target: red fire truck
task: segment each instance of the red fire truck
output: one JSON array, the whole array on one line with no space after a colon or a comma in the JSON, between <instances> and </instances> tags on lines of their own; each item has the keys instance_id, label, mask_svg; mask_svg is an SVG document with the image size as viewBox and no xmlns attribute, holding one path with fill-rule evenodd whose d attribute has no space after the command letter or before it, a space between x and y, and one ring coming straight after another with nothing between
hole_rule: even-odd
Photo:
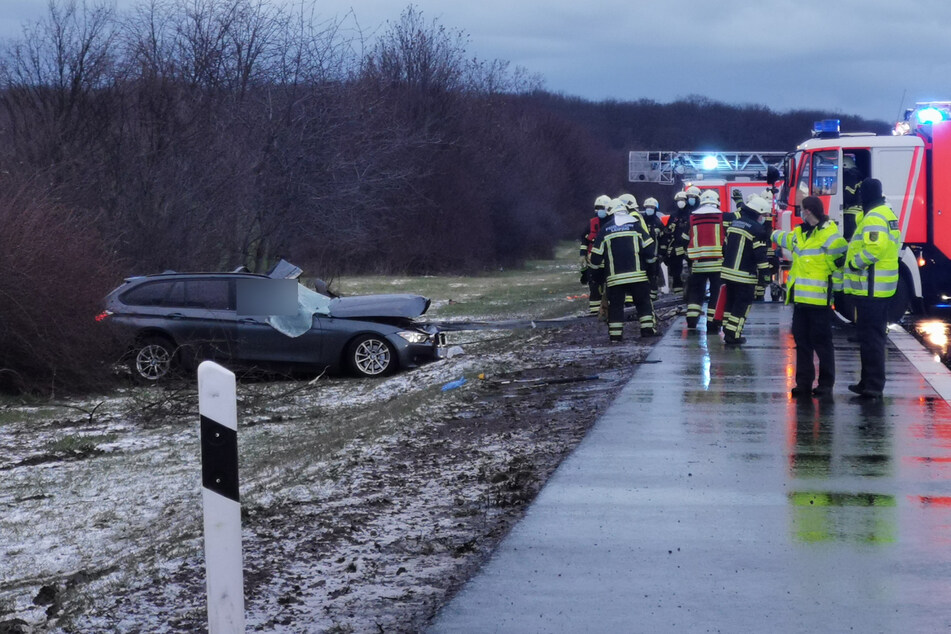
<instances>
[{"instance_id":1,"label":"red fire truck","mask_svg":"<svg viewBox=\"0 0 951 634\"><path fill-rule=\"evenodd\" d=\"M951 308L951 156L951 102L927 102L908 110L890 137L868 133L840 133L838 119L816 122L812 138L802 143L784 161L785 182L779 195L780 206L785 208L778 213L777 226L787 230L799 221L799 208L803 198L812 195L821 198L830 217L843 227L843 164L849 157L863 176L880 179L887 202L898 217L904 245L900 253L900 281L889 317L896 322L906 311L917 312ZM848 296L838 296L835 303L841 314L848 315Z\"/></svg>"}]
</instances>

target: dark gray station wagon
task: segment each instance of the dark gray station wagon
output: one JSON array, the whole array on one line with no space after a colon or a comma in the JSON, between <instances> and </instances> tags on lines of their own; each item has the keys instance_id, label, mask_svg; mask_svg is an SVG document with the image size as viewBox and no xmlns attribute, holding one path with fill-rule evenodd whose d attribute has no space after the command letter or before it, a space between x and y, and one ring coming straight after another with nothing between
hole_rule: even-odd
<instances>
[{"instance_id":1,"label":"dark gray station wagon","mask_svg":"<svg viewBox=\"0 0 951 634\"><path fill-rule=\"evenodd\" d=\"M231 273L168 273L130 278L106 296L104 309L96 319L111 328L122 344L133 377L144 382L160 381L178 368L193 369L201 360L210 359L233 365L274 369L341 372L346 371L362 377L384 376L398 369L408 369L440 357L446 337L434 326L413 321L427 311L431 300L417 295L377 295L346 297L328 297L307 288L291 279L274 279L264 275L237 272ZM282 299L280 310L269 311L268 297Z\"/></svg>"}]
</instances>

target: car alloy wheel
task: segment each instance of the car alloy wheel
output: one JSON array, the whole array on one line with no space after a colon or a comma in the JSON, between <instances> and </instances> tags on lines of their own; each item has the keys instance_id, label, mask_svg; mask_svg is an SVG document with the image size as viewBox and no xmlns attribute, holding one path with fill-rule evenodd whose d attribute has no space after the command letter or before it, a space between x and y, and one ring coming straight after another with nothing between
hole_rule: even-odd
<instances>
[{"instance_id":1,"label":"car alloy wheel","mask_svg":"<svg viewBox=\"0 0 951 634\"><path fill-rule=\"evenodd\" d=\"M172 368L173 362L173 354L168 343L152 340L144 342L136 351L133 363L133 370L138 377L146 381L157 381L168 375Z\"/></svg>"},{"instance_id":2,"label":"car alloy wheel","mask_svg":"<svg viewBox=\"0 0 951 634\"><path fill-rule=\"evenodd\" d=\"M385 374L390 368L393 362L392 353L388 344L383 340L372 337L367 337L357 342L353 350L352 357L354 367L358 373L364 376L379 376Z\"/></svg>"}]
</instances>

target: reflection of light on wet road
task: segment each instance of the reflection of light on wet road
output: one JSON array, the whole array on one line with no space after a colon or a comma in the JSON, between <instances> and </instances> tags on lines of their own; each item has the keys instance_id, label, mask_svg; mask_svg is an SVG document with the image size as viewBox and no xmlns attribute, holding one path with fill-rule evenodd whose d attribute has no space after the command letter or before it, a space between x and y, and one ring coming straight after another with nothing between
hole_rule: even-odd
<instances>
[{"instance_id":1,"label":"reflection of light on wet road","mask_svg":"<svg viewBox=\"0 0 951 634\"><path fill-rule=\"evenodd\" d=\"M711 359L708 347L708 335L701 333L700 346L703 352L703 356L701 366L701 380L703 389L708 391L711 380Z\"/></svg>"},{"instance_id":2,"label":"reflection of light on wet road","mask_svg":"<svg viewBox=\"0 0 951 634\"><path fill-rule=\"evenodd\" d=\"M921 333L927 343L934 347L939 348L942 354L947 354L949 338L948 333L949 326L946 322L937 320L920 321L916 326L917 330Z\"/></svg>"}]
</instances>

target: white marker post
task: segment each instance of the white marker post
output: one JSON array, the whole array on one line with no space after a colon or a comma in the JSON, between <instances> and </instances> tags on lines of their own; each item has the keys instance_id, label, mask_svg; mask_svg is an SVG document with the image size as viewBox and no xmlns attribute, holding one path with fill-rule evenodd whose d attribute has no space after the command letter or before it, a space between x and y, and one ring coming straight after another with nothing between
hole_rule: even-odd
<instances>
[{"instance_id":1,"label":"white marker post","mask_svg":"<svg viewBox=\"0 0 951 634\"><path fill-rule=\"evenodd\" d=\"M198 378L204 522L204 539L207 583L209 634L241 633L245 630L241 528L238 476L236 387L235 374L213 362L205 361L198 366Z\"/></svg>"}]
</instances>

